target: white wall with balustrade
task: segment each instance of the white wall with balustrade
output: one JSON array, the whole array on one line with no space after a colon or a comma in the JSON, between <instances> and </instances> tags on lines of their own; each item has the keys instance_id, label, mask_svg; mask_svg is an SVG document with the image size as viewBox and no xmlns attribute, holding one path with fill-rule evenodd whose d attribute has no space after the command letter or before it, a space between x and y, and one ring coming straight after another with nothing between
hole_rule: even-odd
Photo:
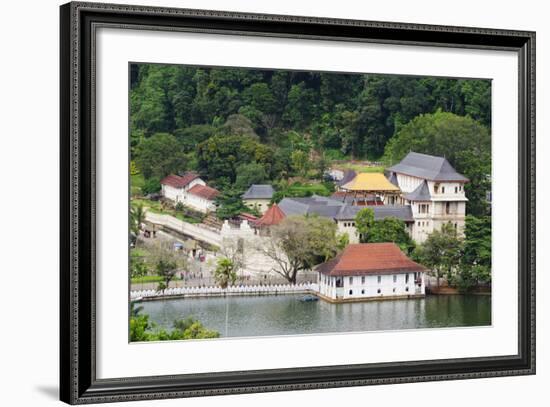
<instances>
[{"instance_id":1,"label":"white wall with balustrade","mask_svg":"<svg viewBox=\"0 0 550 407\"><path fill-rule=\"evenodd\" d=\"M289 294L295 294L313 292L318 292L318 285L314 283L305 283L293 285L289 284L271 285L231 286L223 289L218 286L200 287L186 287L170 288L159 291L151 289L147 290L138 290L130 292L130 299L135 300L139 299L172 296L196 297L207 296L240 295L266 295Z\"/></svg>"}]
</instances>

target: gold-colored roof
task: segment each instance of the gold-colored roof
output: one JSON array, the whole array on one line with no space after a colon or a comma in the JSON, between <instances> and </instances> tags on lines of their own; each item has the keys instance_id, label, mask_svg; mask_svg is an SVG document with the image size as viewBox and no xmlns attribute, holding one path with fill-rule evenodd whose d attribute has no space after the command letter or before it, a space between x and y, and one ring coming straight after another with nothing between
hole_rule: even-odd
<instances>
[{"instance_id":1,"label":"gold-colored roof","mask_svg":"<svg viewBox=\"0 0 550 407\"><path fill-rule=\"evenodd\" d=\"M350 191L360 191L383 192L398 192L401 190L389 181L382 173L359 173L354 179L347 183L341 186L342 189Z\"/></svg>"}]
</instances>

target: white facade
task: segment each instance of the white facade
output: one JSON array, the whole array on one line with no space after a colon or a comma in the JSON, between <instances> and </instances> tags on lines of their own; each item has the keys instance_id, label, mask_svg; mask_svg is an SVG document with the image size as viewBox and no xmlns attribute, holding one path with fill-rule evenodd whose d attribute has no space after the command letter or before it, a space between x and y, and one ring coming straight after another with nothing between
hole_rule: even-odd
<instances>
[{"instance_id":1,"label":"white facade","mask_svg":"<svg viewBox=\"0 0 550 407\"><path fill-rule=\"evenodd\" d=\"M409 201L403 198L403 204L410 204L415 222L411 229L411 236L416 242L420 243L424 242L431 233L436 230L440 230L443 224L450 223L457 231L459 235L463 235L464 231L466 207L467 198L465 197L464 182L439 182L426 180L431 197L428 201ZM425 179L396 173L399 186L404 194L413 192L418 187L425 181Z\"/></svg>"},{"instance_id":2,"label":"white facade","mask_svg":"<svg viewBox=\"0 0 550 407\"><path fill-rule=\"evenodd\" d=\"M339 220L335 223L337 223L337 233L342 234L346 233L349 238L349 243L359 243L359 234L356 229L355 224L355 220Z\"/></svg>"},{"instance_id":3,"label":"white facade","mask_svg":"<svg viewBox=\"0 0 550 407\"><path fill-rule=\"evenodd\" d=\"M185 204L184 200L187 195L187 191L196 185L207 185L203 180L199 178L195 178L195 179L185 186L181 188L177 188L169 185L163 184L161 186L161 192L164 197L173 201L176 203L181 202Z\"/></svg>"},{"instance_id":4,"label":"white facade","mask_svg":"<svg viewBox=\"0 0 550 407\"><path fill-rule=\"evenodd\" d=\"M173 201L175 204L180 203L195 210L205 213L216 210L216 208L213 200L207 199L189 192L190 189L197 185L206 186L206 184L201 178L195 178L190 183L183 187L179 188L164 184L161 185L161 192L164 197Z\"/></svg>"},{"instance_id":5,"label":"white facade","mask_svg":"<svg viewBox=\"0 0 550 407\"><path fill-rule=\"evenodd\" d=\"M216 207L214 201L195 195L188 192L183 195L184 200L180 201L185 205L194 209L201 212L205 213L216 210Z\"/></svg>"},{"instance_id":6,"label":"white facade","mask_svg":"<svg viewBox=\"0 0 550 407\"><path fill-rule=\"evenodd\" d=\"M399 297L411 295L425 295L425 283L424 272L396 272L393 274L377 274L346 276L331 276L327 274L319 273L318 285L320 294L334 300L347 300L389 297Z\"/></svg>"}]
</instances>

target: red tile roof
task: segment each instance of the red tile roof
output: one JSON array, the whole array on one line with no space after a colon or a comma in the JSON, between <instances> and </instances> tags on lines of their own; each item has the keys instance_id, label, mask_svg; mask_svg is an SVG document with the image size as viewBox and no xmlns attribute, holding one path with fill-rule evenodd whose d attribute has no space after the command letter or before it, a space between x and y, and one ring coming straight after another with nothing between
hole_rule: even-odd
<instances>
[{"instance_id":1,"label":"red tile roof","mask_svg":"<svg viewBox=\"0 0 550 407\"><path fill-rule=\"evenodd\" d=\"M402 272L419 272L426 271L425 267L409 259L399 248L395 243L364 243L362 244L351 244L346 247L345 250L333 259L319 265L317 269L320 273L335 276L346 276L376 274L392 274Z\"/></svg>"},{"instance_id":2,"label":"red tile roof","mask_svg":"<svg viewBox=\"0 0 550 407\"><path fill-rule=\"evenodd\" d=\"M198 174L194 172L185 172L182 176L171 174L162 179L160 183L164 185L168 185L177 188L183 188L191 182L197 178L199 178Z\"/></svg>"},{"instance_id":3,"label":"red tile roof","mask_svg":"<svg viewBox=\"0 0 550 407\"><path fill-rule=\"evenodd\" d=\"M188 191L189 193L208 200L213 200L218 196L220 192L217 190L208 186L196 184Z\"/></svg>"},{"instance_id":4,"label":"red tile roof","mask_svg":"<svg viewBox=\"0 0 550 407\"><path fill-rule=\"evenodd\" d=\"M258 220L259 218L251 214L245 213L243 212L238 215L238 218L242 220L246 220L250 222L254 222Z\"/></svg>"},{"instance_id":5,"label":"red tile roof","mask_svg":"<svg viewBox=\"0 0 550 407\"><path fill-rule=\"evenodd\" d=\"M273 204L265 213L260 219L255 222L255 226L270 226L279 224L285 217L285 215L281 209L279 208L277 204Z\"/></svg>"}]
</instances>

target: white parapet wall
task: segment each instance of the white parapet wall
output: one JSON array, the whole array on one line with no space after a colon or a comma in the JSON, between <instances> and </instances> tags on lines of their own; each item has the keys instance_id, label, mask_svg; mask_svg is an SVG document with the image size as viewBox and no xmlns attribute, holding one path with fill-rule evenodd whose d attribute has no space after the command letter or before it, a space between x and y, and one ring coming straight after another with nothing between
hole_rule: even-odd
<instances>
[{"instance_id":1,"label":"white parapet wall","mask_svg":"<svg viewBox=\"0 0 550 407\"><path fill-rule=\"evenodd\" d=\"M318 292L318 285L315 283L303 283L294 285L289 284L273 285L234 286L223 289L217 286L203 287L189 287L169 288L165 290L159 291L151 289L147 290L138 290L130 292L130 300L163 298L168 297L203 297L233 295L269 295L292 294L311 293Z\"/></svg>"},{"instance_id":2,"label":"white parapet wall","mask_svg":"<svg viewBox=\"0 0 550 407\"><path fill-rule=\"evenodd\" d=\"M223 224L220 232L223 239L229 239L242 238L247 240L255 238L255 234L254 230L250 225L247 220L243 220L238 227L231 226L226 219Z\"/></svg>"}]
</instances>

